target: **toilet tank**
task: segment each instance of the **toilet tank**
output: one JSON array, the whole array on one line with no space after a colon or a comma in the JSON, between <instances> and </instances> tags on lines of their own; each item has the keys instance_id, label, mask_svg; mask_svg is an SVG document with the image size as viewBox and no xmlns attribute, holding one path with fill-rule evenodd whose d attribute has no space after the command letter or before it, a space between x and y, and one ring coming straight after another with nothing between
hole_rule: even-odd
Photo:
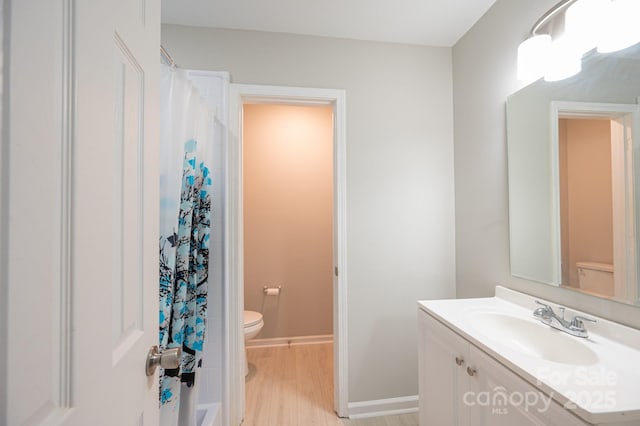
<instances>
[{"instance_id":1,"label":"toilet tank","mask_svg":"<svg viewBox=\"0 0 640 426\"><path fill-rule=\"evenodd\" d=\"M578 273L579 288L583 290L601 295L612 296L614 295L614 272L613 265L611 264L592 262L576 262Z\"/></svg>"}]
</instances>

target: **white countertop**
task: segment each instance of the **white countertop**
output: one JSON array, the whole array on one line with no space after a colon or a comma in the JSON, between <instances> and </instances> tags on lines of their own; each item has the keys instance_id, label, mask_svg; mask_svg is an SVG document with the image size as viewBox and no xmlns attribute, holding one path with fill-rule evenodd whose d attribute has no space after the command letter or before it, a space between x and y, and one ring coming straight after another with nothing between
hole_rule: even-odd
<instances>
[{"instance_id":1,"label":"white countertop","mask_svg":"<svg viewBox=\"0 0 640 426\"><path fill-rule=\"evenodd\" d=\"M568 338L576 340L590 348L597 356L597 361L589 365L572 365L541 359L517 349L508 341L501 341L489 337L473 325L473 314L479 312L490 312L514 316L547 327L531 315L536 307L535 299L552 305L557 313L556 304L532 297L501 287L496 287L496 297L489 298L419 301L419 308L431 315L553 398L558 403L572 408L573 412L588 423L627 422L637 420L640 426L640 331L592 316L598 320L598 324L584 323L589 332L589 338L580 338L564 333ZM580 312L567 309L568 319L577 314L590 316Z\"/></svg>"}]
</instances>

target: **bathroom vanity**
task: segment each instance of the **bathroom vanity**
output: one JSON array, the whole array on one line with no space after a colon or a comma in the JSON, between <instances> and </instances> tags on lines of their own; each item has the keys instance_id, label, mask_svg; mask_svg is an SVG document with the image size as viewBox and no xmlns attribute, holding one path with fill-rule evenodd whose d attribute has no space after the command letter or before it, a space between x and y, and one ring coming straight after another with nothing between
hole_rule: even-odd
<instances>
[{"instance_id":1,"label":"bathroom vanity","mask_svg":"<svg viewBox=\"0 0 640 426\"><path fill-rule=\"evenodd\" d=\"M549 426L610 425L623 426L640 425L640 331L599 319L597 323L587 323L588 338L576 337L543 324L532 316L539 306L533 297L497 286L496 296L491 298L424 301L418 303L420 425L500 425L511 426L540 425ZM564 314L569 318L584 314L567 309Z\"/></svg>"}]
</instances>

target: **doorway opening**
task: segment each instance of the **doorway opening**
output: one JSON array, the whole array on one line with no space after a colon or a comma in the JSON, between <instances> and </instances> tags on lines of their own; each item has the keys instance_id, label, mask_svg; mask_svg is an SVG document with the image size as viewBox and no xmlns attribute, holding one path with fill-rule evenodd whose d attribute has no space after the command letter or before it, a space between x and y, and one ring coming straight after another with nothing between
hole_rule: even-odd
<instances>
[{"instance_id":1,"label":"doorway opening","mask_svg":"<svg viewBox=\"0 0 640 426\"><path fill-rule=\"evenodd\" d=\"M243 191L244 278L245 340L248 347L332 342L333 206L333 108L327 105L309 106L266 104L244 104L242 133Z\"/></svg>"},{"instance_id":2,"label":"doorway opening","mask_svg":"<svg viewBox=\"0 0 640 426\"><path fill-rule=\"evenodd\" d=\"M226 314L229 321L226 358L229 378L226 384L228 398L227 409L233 423L238 424L244 418L245 406L245 349L244 332L245 286L254 293L246 297L248 308L263 309L265 331L270 330L263 338L279 339L272 337L278 327L287 329L279 317L284 312L283 299L295 293L294 287L298 282L278 282L279 278L274 278L275 282L268 282L257 274L247 272L245 262L255 256L256 235L245 236L247 220L253 220L260 212L245 213L245 195L252 199L251 203L273 195L258 192L247 179L244 168L250 165L250 132L245 125L245 120L258 110L285 110L300 107L299 111L322 111L329 116L332 127L330 131L331 147L321 155L330 157L328 163L332 166L329 174L330 182L323 183L330 188L330 231L332 235L324 246L330 245L330 253L324 252L324 257L328 255L332 290L330 306L333 337L333 409L341 417L346 416L347 401L346 268L346 197L345 94L342 90L231 84L230 89L230 138L228 148L228 215L227 249L229 254L228 287L226 302ZM280 160L285 156L303 155L294 149L281 146L278 151L263 147L260 157L273 156L273 161ZM276 206L284 214L289 214L294 210L290 198L281 200L282 205ZM272 244L269 251L278 252L276 236L266 233L266 244ZM297 192L303 191L299 181ZM273 268L274 260L267 264ZM282 175L279 180L287 180ZM265 219L263 214L258 221Z\"/></svg>"}]
</instances>

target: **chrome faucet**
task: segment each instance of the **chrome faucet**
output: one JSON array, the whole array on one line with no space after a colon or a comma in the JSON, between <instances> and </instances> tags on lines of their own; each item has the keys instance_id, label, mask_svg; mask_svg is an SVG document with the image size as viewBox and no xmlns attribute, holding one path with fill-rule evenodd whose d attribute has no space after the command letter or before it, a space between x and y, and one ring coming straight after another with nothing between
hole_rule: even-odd
<instances>
[{"instance_id":1,"label":"chrome faucet","mask_svg":"<svg viewBox=\"0 0 640 426\"><path fill-rule=\"evenodd\" d=\"M536 309L533 313L534 318L538 319L543 323L557 329L578 337L587 338L588 336L588 332L584 326L584 322L582 321L596 322L596 320L591 318L580 316L575 316L571 321L565 320L565 307L558 307L562 316L556 314L551 306L536 300L537 305L538 304L543 306Z\"/></svg>"}]
</instances>

